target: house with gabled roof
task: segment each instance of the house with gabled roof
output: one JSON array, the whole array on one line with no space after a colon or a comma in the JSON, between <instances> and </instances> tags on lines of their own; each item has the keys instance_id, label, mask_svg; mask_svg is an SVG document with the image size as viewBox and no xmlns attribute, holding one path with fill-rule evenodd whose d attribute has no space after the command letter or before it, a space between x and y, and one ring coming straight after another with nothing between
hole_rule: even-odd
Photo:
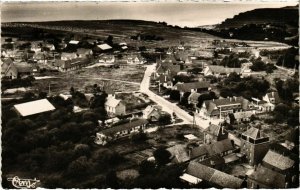
<instances>
[{"instance_id":1,"label":"house with gabled roof","mask_svg":"<svg viewBox=\"0 0 300 190\"><path fill-rule=\"evenodd\" d=\"M126 107L124 103L122 103L122 101L118 99L117 99L113 96L108 96L105 104L105 108L108 114L117 115L125 115L126 113Z\"/></svg>"},{"instance_id":2,"label":"house with gabled roof","mask_svg":"<svg viewBox=\"0 0 300 190\"><path fill-rule=\"evenodd\" d=\"M224 128L224 126L220 124L218 125L211 124L203 131L204 137L204 142L205 144L209 144L215 142L224 140L228 138L228 133Z\"/></svg>"},{"instance_id":3,"label":"house with gabled roof","mask_svg":"<svg viewBox=\"0 0 300 190\"><path fill-rule=\"evenodd\" d=\"M268 136L262 132L260 128L256 127L250 127L248 130L241 134L241 153L244 154L250 165L256 165L261 162L267 152L268 152L270 144L270 141Z\"/></svg>"},{"instance_id":4,"label":"house with gabled roof","mask_svg":"<svg viewBox=\"0 0 300 190\"><path fill-rule=\"evenodd\" d=\"M200 108L198 106L196 109L196 113L201 117L213 119L211 118L226 118L228 114L233 113L246 111L250 109L248 100L242 97L237 97L232 97L224 98L209 100L207 100L203 102Z\"/></svg>"},{"instance_id":5,"label":"house with gabled roof","mask_svg":"<svg viewBox=\"0 0 300 190\"><path fill-rule=\"evenodd\" d=\"M192 104L194 107L195 109L197 104L198 104L198 100L201 94L202 93L194 92L193 92L189 95L188 100L188 104Z\"/></svg>"},{"instance_id":6,"label":"house with gabled roof","mask_svg":"<svg viewBox=\"0 0 300 190\"><path fill-rule=\"evenodd\" d=\"M77 56L80 58L85 58L90 57L93 53L92 49L82 48L78 48L76 52Z\"/></svg>"},{"instance_id":7,"label":"house with gabled roof","mask_svg":"<svg viewBox=\"0 0 300 190\"><path fill-rule=\"evenodd\" d=\"M166 150L170 152L171 153L171 157L170 159L172 163L181 163L186 162L190 159L187 152L186 147L186 145L181 144L177 144L177 145L167 148Z\"/></svg>"},{"instance_id":8,"label":"house with gabled roof","mask_svg":"<svg viewBox=\"0 0 300 190\"><path fill-rule=\"evenodd\" d=\"M210 84L208 82L204 81L197 81L199 82L182 83L177 83L173 88L174 90L178 90L181 94L183 94L187 92L193 93L194 92L205 92L209 90L210 86Z\"/></svg>"},{"instance_id":9,"label":"house with gabled roof","mask_svg":"<svg viewBox=\"0 0 300 190\"><path fill-rule=\"evenodd\" d=\"M298 171L296 168L296 162L287 155L284 155L280 153L270 149L264 157L261 164L258 165L258 166L252 174L248 176L248 188L290 188L295 184L299 185L296 180Z\"/></svg>"},{"instance_id":10,"label":"house with gabled roof","mask_svg":"<svg viewBox=\"0 0 300 190\"><path fill-rule=\"evenodd\" d=\"M268 103L270 103L276 105L280 103L281 101L280 97L279 96L278 92L270 92L266 94L263 98L263 100L267 102Z\"/></svg>"},{"instance_id":11,"label":"house with gabled roof","mask_svg":"<svg viewBox=\"0 0 300 190\"><path fill-rule=\"evenodd\" d=\"M160 116L161 116L162 112L162 107L158 105L150 105L146 107L143 111L143 116L141 116L145 119L150 120L148 121L154 122L158 121Z\"/></svg>"},{"instance_id":12,"label":"house with gabled roof","mask_svg":"<svg viewBox=\"0 0 300 190\"><path fill-rule=\"evenodd\" d=\"M10 79L13 79L20 78L28 76L33 75L33 67L30 65L26 63L3 63L3 68L2 66L3 73L1 70L2 76L2 77L6 77Z\"/></svg>"},{"instance_id":13,"label":"house with gabled roof","mask_svg":"<svg viewBox=\"0 0 300 190\"><path fill-rule=\"evenodd\" d=\"M99 131L101 132L96 133L96 136L95 143L101 145L105 145L109 142L116 140L120 138L129 136L130 134L139 132L144 131L148 122L146 119L134 119L136 120L131 120L121 124L115 124L112 126L106 129Z\"/></svg>"},{"instance_id":14,"label":"house with gabled roof","mask_svg":"<svg viewBox=\"0 0 300 190\"><path fill-rule=\"evenodd\" d=\"M42 113L51 111L55 110L55 107L46 99L39 99L41 100L37 100L24 103L14 105L14 107L19 114L23 117L29 116Z\"/></svg>"},{"instance_id":15,"label":"house with gabled roof","mask_svg":"<svg viewBox=\"0 0 300 190\"><path fill-rule=\"evenodd\" d=\"M212 185L217 188L227 188L238 189L242 188L243 184L243 180L233 176L220 171L202 164L197 162L190 162L187 168L183 174L187 174L188 178L179 177L181 178L181 179L186 181L189 183L200 183L203 181L209 182ZM194 179L191 181L186 179ZM189 177L192 176L193 178Z\"/></svg>"},{"instance_id":16,"label":"house with gabled roof","mask_svg":"<svg viewBox=\"0 0 300 190\"><path fill-rule=\"evenodd\" d=\"M205 76L209 76L212 75L218 77L227 76L231 73L234 73L241 74L242 72L241 68L230 68L222 66L216 65L209 65L211 66L207 66L204 70L204 72L203 70Z\"/></svg>"}]
</instances>

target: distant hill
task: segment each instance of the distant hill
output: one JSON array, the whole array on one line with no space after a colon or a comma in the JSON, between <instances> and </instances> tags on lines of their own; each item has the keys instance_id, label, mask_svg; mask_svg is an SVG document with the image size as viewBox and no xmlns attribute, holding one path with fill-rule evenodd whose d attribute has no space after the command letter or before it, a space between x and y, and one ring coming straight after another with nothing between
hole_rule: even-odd
<instances>
[{"instance_id":1,"label":"distant hill","mask_svg":"<svg viewBox=\"0 0 300 190\"><path fill-rule=\"evenodd\" d=\"M38 34L49 32L59 31L69 35L72 34L91 37L104 40L110 35L117 41L136 42L141 46L143 45L156 47L158 43L160 47L164 46L168 47L170 46L179 45L181 41L186 45L200 44L204 38L218 39L218 37L199 31L192 31L192 32L185 28L181 28L177 26L171 26L164 22L158 22L138 20L127 20L82 20L60 21L32 22L22 22L2 23L2 31L1 35L13 36L28 35L36 33ZM142 41L134 40L136 41L131 40L136 37L141 36ZM151 44L149 41L155 41L152 39L161 39ZM36 31L32 30L34 29L39 29Z\"/></svg>"},{"instance_id":2,"label":"distant hill","mask_svg":"<svg viewBox=\"0 0 300 190\"><path fill-rule=\"evenodd\" d=\"M267 23L283 25L289 25L294 27L298 27L299 18L298 7L299 6L288 6L290 7L276 8L269 8L257 9L250 11L245 12L234 16L233 18L227 19L223 22L221 24L217 25L217 28L221 29L230 28L241 27L245 25L254 24L267 24Z\"/></svg>"},{"instance_id":3,"label":"distant hill","mask_svg":"<svg viewBox=\"0 0 300 190\"><path fill-rule=\"evenodd\" d=\"M291 7L275 8L269 8L257 9L238 14L232 18L228 19L218 25L214 29L206 30L202 29L201 31L225 38L230 38L244 40L256 40L261 41L265 40L270 41L276 41L286 43L294 46L298 46L299 36L298 30L299 24L299 19L298 6L289 6Z\"/></svg>"}]
</instances>

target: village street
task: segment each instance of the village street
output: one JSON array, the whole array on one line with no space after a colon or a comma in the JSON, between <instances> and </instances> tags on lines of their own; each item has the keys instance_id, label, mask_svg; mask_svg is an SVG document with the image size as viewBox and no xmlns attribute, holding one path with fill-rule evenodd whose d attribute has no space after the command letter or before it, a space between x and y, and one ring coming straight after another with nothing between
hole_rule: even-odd
<instances>
[{"instance_id":1,"label":"village street","mask_svg":"<svg viewBox=\"0 0 300 190\"><path fill-rule=\"evenodd\" d=\"M150 99L159 105L162 106L163 110L171 114L174 112L178 117L184 121L184 123L191 124L193 123L193 117L183 110L176 105L176 103L172 103L160 96L156 94L149 90L151 73L152 74L155 70L156 66L155 64L153 65L149 65L145 71L145 74L140 87L140 92L141 92L149 96L149 100ZM210 122L214 124L218 124L221 120L205 120L199 117L195 116L195 121L196 125L200 127L202 129L206 129L209 125Z\"/></svg>"}]
</instances>

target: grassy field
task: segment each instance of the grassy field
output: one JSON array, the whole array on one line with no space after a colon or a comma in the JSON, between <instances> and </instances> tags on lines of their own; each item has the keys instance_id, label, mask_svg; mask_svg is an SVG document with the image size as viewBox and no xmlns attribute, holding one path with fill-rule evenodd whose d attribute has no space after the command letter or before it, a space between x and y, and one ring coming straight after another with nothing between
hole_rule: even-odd
<instances>
[{"instance_id":1,"label":"grassy field","mask_svg":"<svg viewBox=\"0 0 300 190\"><path fill-rule=\"evenodd\" d=\"M60 93L68 93L71 87L73 87L77 90L84 91L85 87L91 85L98 84L98 86L104 85L109 87L116 92L120 92L127 91L125 92L135 91L139 90L140 86L139 85L144 75L145 67L131 66L126 67L117 69L113 68L105 68L101 67L91 68L84 68L76 71L72 71L64 73L57 73L53 76L57 78L52 78L40 80L36 80L34 83L34 89L42 91L49 91L49 83L50 85L50 91L55 94ZM119 80L121 81L114 81Z\"/></svg>"}]
</instances>

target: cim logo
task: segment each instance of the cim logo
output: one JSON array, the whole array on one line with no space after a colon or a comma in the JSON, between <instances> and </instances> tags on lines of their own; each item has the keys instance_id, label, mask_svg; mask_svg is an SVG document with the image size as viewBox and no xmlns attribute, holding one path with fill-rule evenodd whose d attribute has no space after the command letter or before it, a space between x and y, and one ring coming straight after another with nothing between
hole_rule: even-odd
<instances>
[{"instance_id":1,"label":"cim logo","mask_svg":"<svg viewBox=\"0 0 300 190\"><path fill-rule=\"evenodd\" d=\"M41 181L36 179L37 178L31 179L22 179L17 176L16 176L12 178L7 178L8 181L11 181L13 186L17 188L24 188L33 189L37 188L36 185L36 184Z\"/></svg>"}]
</instances>

